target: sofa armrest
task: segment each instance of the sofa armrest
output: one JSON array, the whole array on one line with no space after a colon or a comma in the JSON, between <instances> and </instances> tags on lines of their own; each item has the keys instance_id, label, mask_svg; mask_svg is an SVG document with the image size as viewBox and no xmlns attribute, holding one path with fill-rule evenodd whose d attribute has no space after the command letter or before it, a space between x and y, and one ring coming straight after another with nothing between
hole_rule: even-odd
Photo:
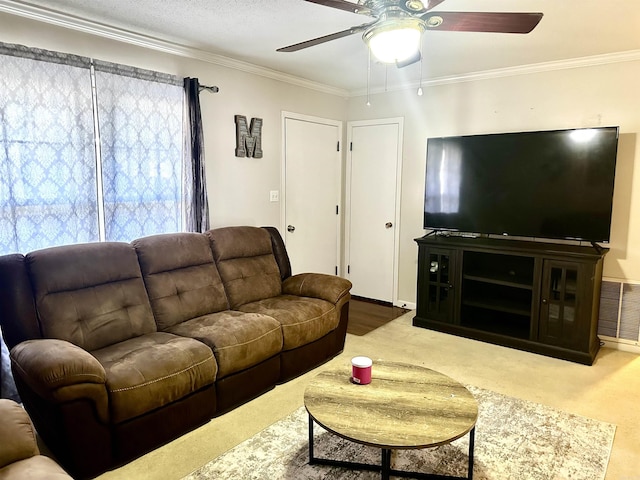
<instances>
[{"instance_id":1,"label":"sofa armrest","mask_svg":"<svg viewBox=\"0 0 640 480\"><path fill-rule=\"evenodd\" d=\"M24 409L17 403L11 400L5 399L0 399L0 438L7 440L0 443L0 468L17 461L32 457L39 454L34 428L28 415Z\"/></svg>"},{"instance_id":2,"label":"sofa armrest","mask_svg":"<svg viewBox=\"0 0 640 480\"><path fill-rule=\"evenodd\" d=\"M349 294L352 285L349 280L336 276L324 274L312 273L301 273L288 278L283 282L282 287L283 294L311 297L325 300L333 304L337 304L342 298Z\"/></svg>"},{"instance_id":3,"label":"sofa armrest","mask_svg":"<svg viewBox=\"0 0 640 480\"><path fill-rule=\"evenodd\" d=\"M106 372L97 359L88 352L77 346L67 341L54 339L38 339L24 341L16 346L10 351L14 375L19 377L32 391L47 401L54 403L62 403L79 399L90 399L95 403L97 414L104 422L108 421L108 396L106 386Z\"/></svg>"}]
</instances>

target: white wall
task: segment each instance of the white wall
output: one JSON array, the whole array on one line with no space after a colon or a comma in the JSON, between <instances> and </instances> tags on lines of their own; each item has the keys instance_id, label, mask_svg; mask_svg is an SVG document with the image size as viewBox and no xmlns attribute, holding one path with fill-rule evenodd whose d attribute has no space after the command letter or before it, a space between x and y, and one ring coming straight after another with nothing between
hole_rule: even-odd
<instances>
[{"instance_id":1,"label":"white wall","mask_svg":"<svg viewBox=\"0 0 640 480\"><path fill-rule=\"evenodd\" d=\"M405 117L400 234L399 301L415 303L417 248L413 239L423 235L422 218L426 140L433 136L614 125L621 127L613 217L611 249L605 260L605 277L640 282L640 168L634 168L640 153L636 135L640 130L640 91L635 84L640 75L640 61L571 69L430 87L425 87L423 97L416 96L415 90L372 95L370 107L365 106L365 97L344 98L193 59L163 53L6 14L0 12L0 41L78 54L184 76L198 77L203 84L220 86L219 94L201 93L204 129L207 177L213 226L237 224L262 225L280 225L280 204L269 202L269 191L280 189L281 135L281 112L286 111L344 121ZM263 159L239 158L235 156L235 114L263 118Z\"/></svg>"},{"instance_id":2,"label":"white wall","mask_svg":"<svg viewBox=\"0 0 640 480\"><path fill-rule=\"evenodd\" d=\"M640 61L621 63L475 81L424 88L424 95L418 98L416 91L392 92L371 96L371 106L367 107L365 97L350 98L347 116L349 121L401 116L405 118L400 232L399 297L401 301L414 302L416 297L417 247L413 239L424 235L422 220L427 138L437 136L601 126L620 126L620 137L615 186L610 251L605 259L604 276L610 278L640 281L640 168L634 168L640 161L640 148L635 134L640 131L640 91L637 87L637 80L640 76Z\"/></svg>"},{"instance_id":3,"label":"white wall","mask_svg":"<svg viewBox=\"0 0 640 480\"><path fill-rule=\"evenodd\" d=\"M286 111L341 121L345 120L347 100L342 97L201 61L135 46L7 14L0 13L0 41L86 56L94 58L173 74L183 77L198 77L201 84L219 86L221 91L216 94L205 92L200 94L205 142L207 180L212 226L235 225L280 225L280 204L269 202L269 190L280 190L280 167L282 151L281 112ZM234 118L236 114L245 115L249 122L252 117L263 118L262 146L263 158L235 158L235 125Z\"/></svg>"}]
</instances>

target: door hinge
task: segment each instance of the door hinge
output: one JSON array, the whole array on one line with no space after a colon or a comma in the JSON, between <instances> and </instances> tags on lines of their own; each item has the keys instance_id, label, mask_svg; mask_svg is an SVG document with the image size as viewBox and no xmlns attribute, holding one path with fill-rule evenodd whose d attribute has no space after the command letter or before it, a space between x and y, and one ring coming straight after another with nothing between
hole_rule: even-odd
<instances>
[{"instance_id":1,"label":"door hinge","mask_svg":"<svg viewBox=\"0 0 640 480\"><path fill-rule=\"evenodd\" d=\"M337 144L337 150L339 153L340 149L340 141L338 141Z\"/></svg>"},{"instance_id":2,"label":"door hinge","mask_svg":"<svg viewBox=\"0 0 640 480\"><path fill-rule=\"evenodd\" d=\"M338 266L335 266L335 275L338 275Z\"/></svg>"},{"instance_id":3,"label":"door hinge","mask_svg":"<svg viewBox=\"0 0 640 480\"><path fill-rule=\"evenodd\" d=\"M354 150L353 149L353 144L354 143L350 142L350 151Z\"/></svg>"},{"instance_id":4,"label":"door hinge","mask_svg":"<svg viewBox=\"0 0 640 480\"><path fill-rule=\"evenodd\" d=\"M336 205L336 215L340 214L339 213L339 207L340 206Z\"/></svg>"},{"instance_id":5,"label":"door hinge","mask_svg":"<svg viewBox=\"0 0 640 480\"><path fill-rule=\"evenodd\" d=\"M347 273L350 274L350 265L348 265L347 268Z\"/></svg>"}]
</instances>

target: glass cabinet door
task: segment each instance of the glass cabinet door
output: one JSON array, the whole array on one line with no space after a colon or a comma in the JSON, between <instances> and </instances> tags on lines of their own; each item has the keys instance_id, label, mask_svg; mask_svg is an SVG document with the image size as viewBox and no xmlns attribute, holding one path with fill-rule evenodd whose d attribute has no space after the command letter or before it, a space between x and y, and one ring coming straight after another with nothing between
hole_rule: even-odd
<instances>
[{"instance_id":1,"label":"glass cabinet door","mask_svg":"<svg viewBox=\"0 0 640 480\"><path fill-rule=\"evenodd\" d=\"M453 323L453 317L454 297L453 282L455 251L433 249L429 249L422 253L420 266L422 277L420 296L422 297L418 303L421 311L417 312L419 316L432 320Z\"/></svg>"},{"instance_id":2,"label":"glass cabinet door","mask_svg":"<svg viewBox=\"0 0 640 480\"><path fill-rule=\"evenodd\" d=\"M580 264L576 264L564 262L546 261L543 272L543 286L541 294L540 321L540 340L550 344L564 346L571 346L577 341L576 334L579 330L576 325L578 302L578 284Z\"/></svg>"}]
</instances>

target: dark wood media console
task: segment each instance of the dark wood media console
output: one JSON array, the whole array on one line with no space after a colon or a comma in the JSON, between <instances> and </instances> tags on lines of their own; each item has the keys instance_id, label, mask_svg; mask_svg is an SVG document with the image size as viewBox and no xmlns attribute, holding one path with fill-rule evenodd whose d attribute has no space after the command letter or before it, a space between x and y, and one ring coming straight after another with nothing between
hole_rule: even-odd
<instances>
[{"instance_id":1,"label":"dark wood media console","mask_svg":"<svg viewBox=\"0 0 640 480\"><path fill-rule=\"evenodd\" d=\"M413 325L520 349L589 365L593 363L600 345L597 335L600 289L604 256L608 252L607 248L489 238L473 238L437 235L416 239L419 249L418 264L417 307Z\"/></svg>"}]
</instances>

